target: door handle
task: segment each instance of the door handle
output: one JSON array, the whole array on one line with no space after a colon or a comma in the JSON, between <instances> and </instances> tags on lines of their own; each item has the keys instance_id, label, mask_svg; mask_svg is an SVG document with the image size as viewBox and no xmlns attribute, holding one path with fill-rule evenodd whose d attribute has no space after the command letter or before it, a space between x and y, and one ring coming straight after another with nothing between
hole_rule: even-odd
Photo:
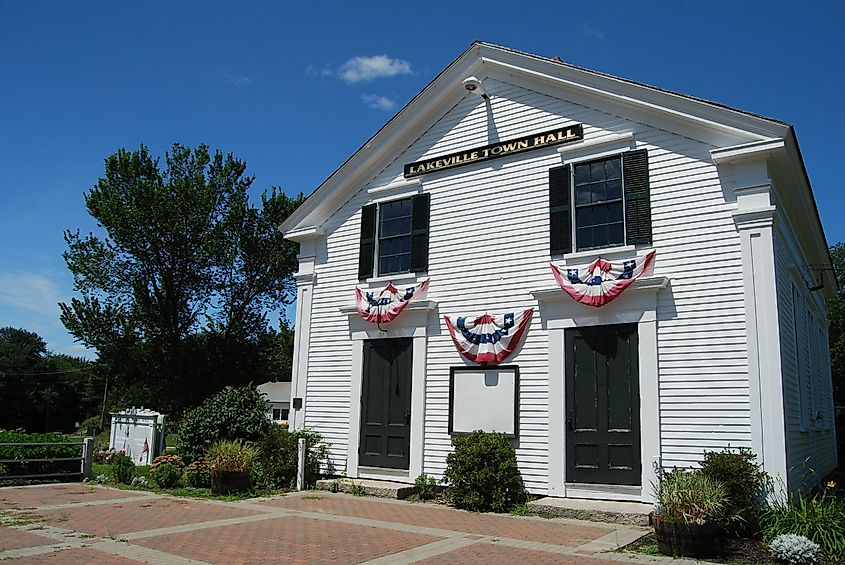
<instances>
[{"instance_id":1,"label":"door handle","mask_svg":"<svg viewBox=\"0 0 845 565\"><path fill-rule=\"evenodd\" d=\"M411 421L411 413L409 412L407 412L405 416L405 423L409 425L410 425Z\"/></svg>"},{"instance_id":2,"label":"door handle","mask_svg":"<svg viewBox=\"0 0 845 565\"><path fill-rule=\"evenodd\" d=\"M568 419L567 420L567 427L569 431L575 431L576 428L575 425L574 419L570 418Z\"/></svg>"}]
</instances>

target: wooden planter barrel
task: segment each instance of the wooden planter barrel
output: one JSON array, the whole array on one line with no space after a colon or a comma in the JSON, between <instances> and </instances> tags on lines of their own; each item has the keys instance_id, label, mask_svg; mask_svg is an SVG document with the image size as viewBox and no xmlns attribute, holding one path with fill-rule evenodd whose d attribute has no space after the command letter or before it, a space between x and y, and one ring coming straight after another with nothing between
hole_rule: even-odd
<instances>
[{"instance_id":1,"label":"wooden planter barrel","mask_svg":"<svg viewBox=\"0 0 845 565\"><path fill-rule=\"evenodd\" d=\"M720 528L714 523L696 524L688 524L666 521L658 515L654 515L654 530L658 548L662 554L669 556L702 557L710 556L717 552L716 538Z\"/></svg>"},{"instance_id":2,"label":"wooden planter barrel","mask_svg":"<svg viewBox=\"0 0 845 565\"><path fill-rule=\"evenodd\" d=\"M231 493L243 492L249 490L250 486L249 471L235 471L211 470L211 490L214 495L223 495Z\"/></svg>"}]
</instances>

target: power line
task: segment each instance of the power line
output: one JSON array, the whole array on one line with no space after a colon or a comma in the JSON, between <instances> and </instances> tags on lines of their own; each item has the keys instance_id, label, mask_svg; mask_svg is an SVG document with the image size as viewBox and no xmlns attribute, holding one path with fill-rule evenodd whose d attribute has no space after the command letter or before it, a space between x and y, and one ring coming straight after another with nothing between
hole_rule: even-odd
<instances>
[{"instance_id":1,"label":"power line","mask_svg":"<svg viewBox=\"0 0 845 565\"><path fill-rule=\"evenodd\" d=\"M8 372L0 371L0 376L28 376L51 375L59 374L76 373L88 370L91 368L79 368L77 369L72 369L57 371L33 372Z\"/></svg>"}]
</instances>

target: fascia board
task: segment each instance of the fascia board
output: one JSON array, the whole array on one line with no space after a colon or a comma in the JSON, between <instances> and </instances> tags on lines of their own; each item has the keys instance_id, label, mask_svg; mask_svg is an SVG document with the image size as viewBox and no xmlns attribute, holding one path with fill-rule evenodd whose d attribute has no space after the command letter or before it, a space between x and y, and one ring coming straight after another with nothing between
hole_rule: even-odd
<instances>
[{"instance_id":1,"label":"fascia board","mask_svg":"<svg viewBox=\"0 0 845 565\"><path fill-rule=\"evenodd\" d=\"M785 140L787 150L774 156L784 177L782 183L773 184L777 199L787 207L785 211L805 259L809 265L824 266L823 276L825 283L825 295L829 297L838 290L838 284L832 270L832 260L817 205L794 132L792 130ZM786 204L797 202L797 206ZM791 193L786 195L787 189Z\"/></svg>"},{"instance_id":2,"label":"fascia board","mask_svg":"<svg viewBox=\"0 0 845 565\"><path fill-rule=\"evenodd\" d=\"M480 69L480 58L472 58L471 52L479 46L473 46L439 75L375 134L308 197L305 202L280 225L279 229L284 233L306 224L320 224L349 197L345 188L349 186L363 187L368 172L396 157L405 148L404 144L417 137L421 129L428 129L440 116L465 95L459 81Z\"/></svg>"},{"instance_id":3,"label":"fascia board","mask_svg":"<svg viewBox=\"0 0 845 565\"><path fill-rule=\"evenodd\" d=\"M737 145L717 148L710 151L711 157L717 165L749 159L765 158L772 154L785 148L785 143L783 139L766 139L758 141Z\"/></svg>"},{"instance_id":4,"label":"fascia board","mask_svg":"<svg viewBox=\"0 0 845 565\"><path fill-rule=\"evenodd\" d=\"M559 84L568 86L573 91L582 91L594 97L602 97L624 105L670 114L712 128L732 133L736 136L752 137L748 140L778 137L784 137L790 129L788 125L692 97L663 90L608 75L531 55L516 52L490 45L482 45L481 57L484 62L492 66L496 65Z\"/></svg>"}]
</instances>

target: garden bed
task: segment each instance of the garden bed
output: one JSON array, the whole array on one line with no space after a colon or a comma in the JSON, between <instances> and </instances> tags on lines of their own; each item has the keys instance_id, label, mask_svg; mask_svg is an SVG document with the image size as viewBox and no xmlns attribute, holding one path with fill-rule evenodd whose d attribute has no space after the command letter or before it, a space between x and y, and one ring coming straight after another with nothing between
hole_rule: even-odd
<instances>
[{"instance_id":1,"label":"garden bed","mask_svg":"<svg viewBox=\"0 0 845 565\"><path fill-rule=\"evenodd\" d=\"M779 565L768 550L765 543L761 539L747 538L722 538L718 544L721 549L718 553L707 558L706 562L720 563L731 565ZM661 555L657 548L657 542L652 532L631 543L619 549L620 552L629 552L650 555ZM817 565L837 565L837 563L825 560L821 560Z\"/></svg>"},{"instance_id":2,"label":"garden bed","mask_svg":"<svg viewBox=\"0 0 845 565\"><path fill-rule=\"evenodd\" d=\"M125 484L114 481L112 473L112 464L93 464L91 484L100 484L121 490L142 491L179 497L228 501L237 501L251 498L277 496L291 491L287 489L262 489L254 488L245 492L222 495L214 495L210 488L204 487L179 486L171 488L161 488L148 479L145 485L137 484ZM149 479L150 466L135 466L135 477L143 477Z\"/></svg>"}]
</instances>

